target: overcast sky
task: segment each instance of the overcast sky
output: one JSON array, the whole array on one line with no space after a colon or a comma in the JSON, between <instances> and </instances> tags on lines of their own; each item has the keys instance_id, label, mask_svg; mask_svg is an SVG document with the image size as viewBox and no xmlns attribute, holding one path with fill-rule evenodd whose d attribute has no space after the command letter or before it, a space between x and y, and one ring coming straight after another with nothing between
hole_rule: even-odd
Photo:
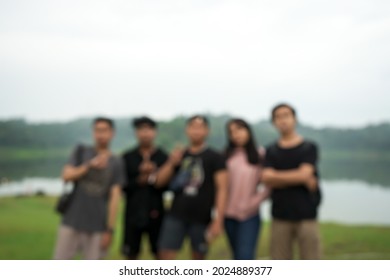
<instances>
[{"instance_id":1,"label":"overcast sky","mask_svg":"<svg viewBox=\"0 0 390 280\"><path fill-rule=\"evenodd\" d=\"M189 114L198 112L227 113L253 120L265 118L274 104L285 100L297 107L301 121L316 126L358 126L390 120L390 1L386 0L315 0L220 1L204 0L189 1L179 0L150 1L144 0L136 1L126 0L94 1L72 0L60 1L0 0L0 119L22 117L32 121L70 120L82 116L101 114L118 117L146 114L153 117L167 119L179 114Z\"/></svg>"}]
</instances>

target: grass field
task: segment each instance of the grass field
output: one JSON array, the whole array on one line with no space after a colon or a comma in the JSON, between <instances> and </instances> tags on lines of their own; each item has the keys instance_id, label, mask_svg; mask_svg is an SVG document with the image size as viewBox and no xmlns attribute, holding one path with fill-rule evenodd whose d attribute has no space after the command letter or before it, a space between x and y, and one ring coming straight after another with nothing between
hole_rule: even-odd
<instances>
[{"instance_id":1,"label":"grass field","mask_svg":"<svg viewBox=\"0 0 390 280\"><path fill-rule=\"evenodd\" d=\"M57 229L59 222L59 217L54 211L55 197L13 197L11 198L0 198L0 259L51 259ZM356 226L349 226L337 224L325 223L321 225L324 259L385 259L390 260L390 227ZM230 255L225 236L221 236L212 246L208 258L213 259L229 259ZM257 252L258 259L268 259L269 224L265 222ZM119 249L121 237L120 222L122 217L119 217L115 242L108 257L110 259L122 259ZM189 259L189 247L187 242L178 259ZM141 257L143 259L151 259L146 242Z\"/></svg>"},{"instance_id":2,"label":"grass field","mask_svg":"<svg viewBox=\"0 0 390 280\"><path fill-rule=\"evenodd\" d=\"M18 161L39 160L46 159L44 160L63 158L67 158L68 154L70 153L71 149L67 148L60 149L56 148L49 148L45 149L39 148L28 148L0 147L1 161L6 162Z\"/></svg>"}]
</instances>

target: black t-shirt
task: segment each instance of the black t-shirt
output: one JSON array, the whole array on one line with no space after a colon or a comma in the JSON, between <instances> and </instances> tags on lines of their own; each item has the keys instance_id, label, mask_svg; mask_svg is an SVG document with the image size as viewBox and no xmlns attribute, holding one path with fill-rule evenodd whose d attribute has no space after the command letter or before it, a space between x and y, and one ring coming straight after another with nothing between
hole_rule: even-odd
<instances>
[{"instance_id":1,"label":"black t-shirt","mask_svg":"<svg viewBox=\"0 0 390 280\"><path fill-rule=\"evenodd\" d=\"M189 174L188 179L186 183L184 183L181 189L175 191L175 195L170 212L173 215L187 222L207 224L211 221L211 211L214 204L216 183L214 179L214 176L217 172L225 169L225 164L223 156L219 153L209 148L208 148L197 154L191 154L188 150L184 153L183 158L179 166L176 170L173 181L177 180L177 176L183 176L183 174Z\"/></svg>"},{"instance_id":2,"label":"black t-shirt","mask_svg":"<svg viewBox=\"0 0 390 280\"><path fill-rule=\"evenodd\" d=\"M273 189L271 194L272 202L272 216L278 219L296 221L307 219L317 219L317 210L320 203L321 197L320 189L313 193L309 191L305 185L301 184L278 189ZM315 169L315 177L319 177L317 166L318 156L318 149L316 144L310 141L305 140L300 144L291 148L283 148L278 145L278 143L274 143L267 148L265 163L265 167L271 167L277 170L285 170L296 169L303 163L308 163L313 165Z\"/></svg>"},{"instance_id":3,"label":"black t-shirt","mask_svg":"<svg viewBox=\"0 0 390 280\"><path fill-rule=\"evenodd\" d=\"M143 160L143 158L139 151L139 147L136 148L125 153L123 157L125 168L127 183L124 188L126 199L126 224L141 227L147 226L149 222L152 210L160 219L164 212L163 201L162 197L163 191L167 188L160 188L158 189L151 185L141 186L137 183L137 179L140 174L139 172L139 168ZM162 149L156 149L152 154L150 160L158 167L162 166L168 158L167 154Z\"/></svg>"}]
</instances>

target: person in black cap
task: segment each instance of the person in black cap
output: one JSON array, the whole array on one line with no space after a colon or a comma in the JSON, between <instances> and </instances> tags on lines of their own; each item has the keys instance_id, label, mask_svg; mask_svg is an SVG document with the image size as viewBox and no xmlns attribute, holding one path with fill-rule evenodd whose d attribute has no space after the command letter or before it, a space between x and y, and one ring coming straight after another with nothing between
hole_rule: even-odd
<instances>
[{"instance_id":1,"label":"person in black cap","mask_svg":"<svg viewBox=\"0 0 390 280\"><path fill-rule=\"evenodd\" d=\"M160 166L164 164L167 159L166 153L161 149L153 145L157 134L157 123L153 120L147 117L141 117L133 120L133 125L138 143L136 147L124 153L123 157L127 179L127 184L124 188L126 201L124 221L124 235L122 253L129 259L137 259L140 251L140 246L143 233L147 233L149 238L151 251L157 259L157 243L161 225L164 214L163 199L164 186L158 189L154 187L155 179L155 174Z\"/></svg>"}]
</instances>

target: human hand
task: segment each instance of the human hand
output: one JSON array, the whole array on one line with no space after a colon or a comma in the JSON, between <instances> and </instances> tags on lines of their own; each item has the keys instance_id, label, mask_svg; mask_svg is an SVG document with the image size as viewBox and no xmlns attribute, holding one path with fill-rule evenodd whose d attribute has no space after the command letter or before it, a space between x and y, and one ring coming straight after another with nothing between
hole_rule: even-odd
<instances>
[{"instance_id":1,"label":"human hand","mask_svg":"<svg viewBox=\"0 0 390 280\"><path fill-rule=\"evenodd\" d=\"M180 148L175 148L171 153L169 158L168 161L174 166L175 166L179 165L182 159L184 151Z\"/></svg>"},{"instance_id":2,"label":"human hand","mask_svg":"<svg viewBox=\"0 0 390 280\"><path fill-rule=\"evenodd\" d=\"M306 183L306 186L310 192L315 192L317 190L318 186L318 179L313 175L311 176L310 177Z\"/></svg>"},{"instance_id":3,"label":"human hand","mask_svg":"<svg viewBox=\"0 0 390 280\"><path fill-rule=\"evenodd\" d=\"M206 231L206 235L205 237L207 242L209 243L213 242L216 238L222 234L223 230L223 226L222 222L218 220L214 220L209 225Z\"/></svg>"},{"instance_id":4,"label":"human hand","mask_svg":"<svg viewBox=\"0 0 390 280\"><path fill-rule=\"evenodd\" d=\"M101 247L103 250L107 250L110 246L112 242L112 232L106 231L108 232L104 232L102 236L101 243Z\"/></svg>"},{"instance_id":5,"label":"human hand","mask_svg":"<svg viewBox=\"0 0 390 280\"><path fill-rule=\"evenodd\" d=\"M89 161L89 166L93 168L99 169L103 169L107 167L108 163L108 162L110 155L109 153L100 153L97 155Z\"/></svg>"}]
</instances>

